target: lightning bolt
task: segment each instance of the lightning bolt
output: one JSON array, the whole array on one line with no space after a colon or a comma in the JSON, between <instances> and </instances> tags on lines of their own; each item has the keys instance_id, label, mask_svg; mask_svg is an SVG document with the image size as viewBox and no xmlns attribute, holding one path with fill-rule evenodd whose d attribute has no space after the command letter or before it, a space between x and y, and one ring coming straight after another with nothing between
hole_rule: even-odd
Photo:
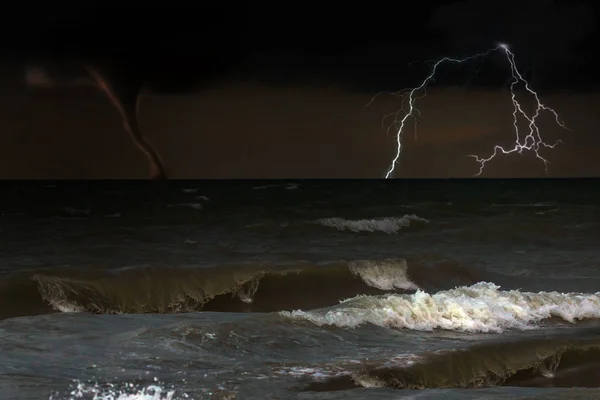
<instances>
[{"instance_id":1,"label":"lightning bolt","mask_svg":"<svg viewBox=\"0 0 600 400\"><path fill-rule=\"evenodd\" d=\"M499 51L504 53L510 66L512 81L510 85L511 100L513 107L513 123L515 138L513 146L509 148L505 148L499 145L494 146L492 154L488 157L482 157L475 155L468 155L479 163L480 169L474 176L482 175L486 164L500 154L522 153L526 151L533 151L536 157L544 163L546 173L548 173L548 167L549 161L539 153L542 148L553 148L560 144L560 140L549 144L544 141L536 122L542 112L548 112L552 114L556 122L561 128L569 130L561 120L557 112L541 102L538 95L519 71L516 65L514 55L506 44L501 44L486 51L462 59L446 57L442 58L435 62L429 75L423 80L419 86L394 93L402 98L403 106L399 112L392 114L397 117L392 125L397 127L396 136L396 153L384 178L389 179L394 172L400 158L403 147L403 134L408 121L412 119L416 122L416 117L421 115L415 104L419 100L425 97L427 86L434 81L438 68L443 64L462 64L475 59L484 58L491 53ZM516 97L516 86L521 82L524 86L525 91L532 95L536 105L533 113L526 113ZM528 134L522 134L518 126L519 115L528 122ZM376 95L369 104L375 100ZM405 103L409 109L406 110Z\"/></svg>"}]
</instances>

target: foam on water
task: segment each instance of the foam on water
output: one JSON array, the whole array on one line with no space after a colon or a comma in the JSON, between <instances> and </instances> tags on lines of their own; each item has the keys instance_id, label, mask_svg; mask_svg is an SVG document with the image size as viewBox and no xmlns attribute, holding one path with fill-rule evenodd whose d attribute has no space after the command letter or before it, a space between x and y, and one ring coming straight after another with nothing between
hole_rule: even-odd
<instances>
[{"instance_id":1,"label":"foam on water","mask_svg":"<svg viewBox=\"0 0 600 400\"><path fill-rule=\"evenodd\" d=\"M186 394L176 394L176 390L172 389L166 389L157 383L144 386L137 385L132 383L125 384L124 387L117 387L111 384L99 385L101 384L90 384L77 382L75 386L66 397L54 396L50 396L49 400L56 400L60 399L71 400L80 399L103 400L167 400L192 399Z\"/></svg>"},{"instance_id":2,"label":"foam on water","mask_svg":"<svg viewBox=\"0 0 600 400\"><path fill-rule=\"evenodd\" d=\"M314 381L320 381L343 376L352 376L356 375L356 370L365 365L365 360L353 359L347 359L340 362L328 364L281 366L274 368L274 373L280 375L285 375L297 378L309 378ZM410 366L424 359L420 355L408 353L406 354L398 354L383 361L381 365L385 367L395 367Z\"/></svg>"},{"instance_id":3,"label":"foam on water","mask_svg":"<svg viewBox=\"0 0 600 400\"><path fill-rule=\"evenodd\" d=\"M570 323L584 319L600 318L600 298L599 294L545 292L533 293L516 290L502 291L498 285L486 282L481 282L474 285L430 294L420 290L411 295L359 296L343 301L338 306L309 312L300 310L279 313L287 318L309 321L318 325L331 325L347 328L354 328L364 324L371 324L384 327L425 331L440 329L470 332L500 333L507 329L527 330L535 328L537 323L552 317L558 317Z\"/></svg>"}]
</instances>

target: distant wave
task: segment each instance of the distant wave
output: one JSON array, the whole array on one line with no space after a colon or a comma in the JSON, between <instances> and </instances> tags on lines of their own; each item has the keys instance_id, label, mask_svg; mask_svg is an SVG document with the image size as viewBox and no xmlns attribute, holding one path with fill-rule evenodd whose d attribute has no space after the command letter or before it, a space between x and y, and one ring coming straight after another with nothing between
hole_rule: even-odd
<instances>
[{"instance_id":1,"label":"distant wave","mask_svg":"<svg viewBox=\"0 0 600 400\"><path fill-rule=\"evenodd\" d=\"M410 362L365 362L360 368L310 383L302 390L309 391L322 391L341 390L364 387L388 387L400 389L451 388L469 389L502 386L555 387L598 387L600 360L600 341L596 333L594 338L580 338L575 335L551 338L522 339L517 341L500 343L496 342L473 346L466 349L423 354L419 357L411 357Z\"/></svg>"},{"instance_id":2,"label":"distant wave","mask_svg":"<svg viewBox=\"0 0 600 400\"><path fill-rule=\"evenodd\" d=\"M288 190L295 190L299 188L300 187L300 183L287 183L283 184L274 184L258 186L254 186L252 189L256 190L260 190L276 188L284 188Z\"/></svg>"},{"instance_id":3,"label":"distant wave","mask_svg":"<svg viewBox=\"0 0 600 400\"><path fill-rule=\"evenodd\" d=\"M341 231L362 232L383 232L389 234L393 234L397 233L401 230L411 227L421 227L429 223L429 221L414 214L408 214L401 217L389 217L373 219L367 219L351 220L340 218L328 218L320 219L316 222L326 227L334 228Z\"/></svg>"},{"instance_id":4,"label":"distant wave","mask_svg":"<svg viewBox=\"0 0 600 400\"><path fill-rule=\"evenodd\" d=\"M534 328L537 323L555 317L568 322L574 322L578 320L600 318L600 294L590 294L547 292L531 293L517 290L503 291L494 283L480 282L470 286L464 286L432 294L419 290L413 294L392 294L381 296L360 296L346 300L337 306L315 311L282 311L281 315L292 319L309 321L318 325L331 325L348 328L353 328L367 323L383 327L427 331L441 329L468 332L499 333L507 329L516 329L525 330Z\"/></svg>"},{"instance_id":5,"label":"distant wave","mask_svg":"<svg viewBox=\"0 0 600 400\"><path fill-rule=\"evenodd\" d=\"M432 265L425 265L418 261L407 261L402 259L341 261L321 264L302 262L285 265L272 265L264 263L249 263L209 268L163 267L135 267L118 270L87 270L62 268L29 275L22 274L4 279L0 285L0 318L53 312L130 313L176 313L202 310L229 312L268 312L301 309L316 309L336 304L341 300L359 295L374 295L413 292L419 288L439 289L477 282L482 276L451 260L442 261Z\"/></svg>"},{"instance_id":6,"label":"distant wave","mask_svg":"<svg viewBox=\"0 0 600 400\"><path fill-rule=\"evenodd\" d=\"M490 207L554 207L558 206L556 202L538 202L536 203L518 203L500 204L494 203L490 204Z\"/></svg>"}]
</instances>

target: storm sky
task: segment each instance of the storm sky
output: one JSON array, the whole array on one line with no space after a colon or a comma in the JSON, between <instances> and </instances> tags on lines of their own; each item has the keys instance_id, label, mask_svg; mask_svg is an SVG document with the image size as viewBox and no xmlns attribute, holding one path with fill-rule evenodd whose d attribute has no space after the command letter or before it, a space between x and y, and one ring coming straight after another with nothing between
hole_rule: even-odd
<instances>
[{"instance_id":1,"label":"storm sky","mask_svg":"<svg viewBox=\"0 0 600 400\"><path fill-rule=\"evenodd\" d=\"M162 157L170 178L382 178L395 151L395 131L386 131L391 120L381 118L403 107L400 98L383 94L367 107L374 94L418 85L428 72L433 59L447 55L461 57L483 51L500 43L509 43L520 68L546 104L557 110L570 130L559 130L548 115L540 118L539 125L550 142L562 138L563 144L542 154L550 161L548 177L600 176L600 119L597 112L600 97L592 53L597 41L597 10L583 2L522 1L484 2L476 1L420 3L409 10L386 2L369 2L353 9L346 6L332 7L309 1L280 5L247 4L234 9L118 8L91 4L86 8L41 11L2 26L1 99L0 178L9 179L147 178L149 169L144 158L125 133L118 113L102 93L93 87L80 63L109 63L146 84L139 105L140 129ZM440 69L440 76L417 105L422 113L415 131L411 121L395 177L426 178L472 177L479 167L467 154L489 155L495 143L507 145L513 140L510 97L507 88L510 70L502 54L493 54L484 61ZM529 152L521 156L505 156L490 164L483 177L545 177L544 165Z\"/></svg>"}]
</instances>

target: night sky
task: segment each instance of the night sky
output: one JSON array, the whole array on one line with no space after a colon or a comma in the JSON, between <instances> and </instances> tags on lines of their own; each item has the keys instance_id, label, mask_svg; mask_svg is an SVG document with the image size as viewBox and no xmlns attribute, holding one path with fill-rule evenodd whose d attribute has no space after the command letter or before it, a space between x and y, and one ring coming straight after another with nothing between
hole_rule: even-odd
<instances>
[{"instance_id":1,"label":"night sky","mask_svg":"<svg viewBox=\"0 0 600 400\"><path fill-rule=\"evenodd\" d=\"M107 2L88 1L83 8L22 7L2 16L0 77L2 104L0 111L0 179L46 179L149 178L148 161L126 133L119 112L94 82L85 67L101 71L125 104L143 88L137 111L141 132L163 161L168 178L382 178L395 152L395 131L388 132L382 117L403 107L399 97L382 95L366 107L376 93L418 86L431 67L431 61L444 56L465 57L506 42L516 57L517 66L546 104L556 110L571 131L560 130L547 115L539 119L540 130L550 142L560 138L564 142L554 149L541 151L550 162L547 177L600 176L600 89L597 74L598 6L592 2L566 1L448 1L331 3L311 1L295 2L213 2L209 5L173 2L158 6L112 6ZM417 105L421 112L416 135L410 122L395 177L422 178L470 177L478 171L478 165L468 154L490 155L495 143L509 145L513 139L508 62L499 51L484 59L459 66L445 66ZM485 170L482 177L544 177L544 165L530 153L496 158Z\"/></svg>"}]
</instances>

